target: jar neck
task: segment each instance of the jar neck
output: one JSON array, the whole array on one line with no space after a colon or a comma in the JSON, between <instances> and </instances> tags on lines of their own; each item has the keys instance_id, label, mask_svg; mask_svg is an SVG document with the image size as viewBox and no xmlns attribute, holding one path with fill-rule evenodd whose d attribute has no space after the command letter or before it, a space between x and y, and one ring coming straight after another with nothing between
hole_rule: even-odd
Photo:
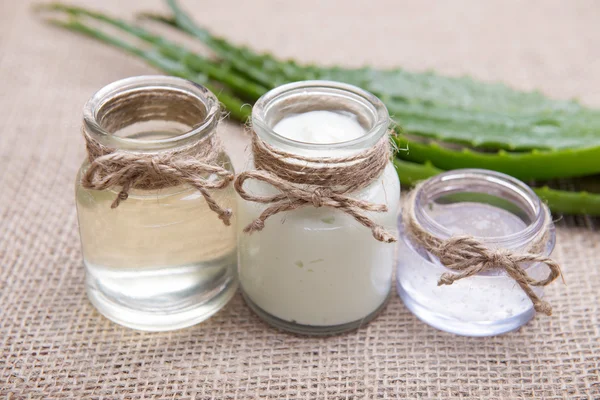
<instances>
[{"instance_id":1,"label":"jar neck","mask_svg":"<svg viewBox=\"0 0 600 400\"><path fill-rule=\"evenodd\" d=\"M331 157L334 151L336 155L353 154L369 148L376 144L386 133L389 126L389 114L384 104L375 96L355 86L331 81L302 81L294 83L283 85L268 92L257 101L252 111L252 126L257 135L265 142L286 152L317 157ZM283 119L292 115L304 113L311 111L331 111L354 116L359 124L364 128L365 134L355 139L336 143L313 143L294 140L281 135L274 131L274 126Z\"/></svg>"},{"instance_id":2,"label":"jar neck","mask_svg":"<svg viewBox=\"0 0 600 400\"><path fill-rule=\"evenodd\" d=\"M107 85L92 96L84 106L84 115L83 128L86 134L107 148L132 152L157 152L184 149L201 141L209 139L213 136L220 117L219 103L215 96L205 88L192 82L179 78L167 76L140 76L123 79Z\"/></svg>"},{"instance_id":3,"label":"jar neck","mask_svg":"<svg viewBox=\"0 0 600 400\"><path fill-rule=\"evenodd\" d=\"M433 205L446 204L459 205L465 201L465 208L474 203L479 203L499 208L517 217L523 222L524 228L510 234L499 236L474 236L479 240L492 246L510 249L518 249L524 247L545 229L545 223L548 217L547 210L533 191L521 181L507 175L492 171L477 169L462 169L447 172L439 175L427 181L417 189L415 196L415 216L418 223L436 237L446 239L453 235L451 228L440 223L432 216Z\"/></svg>"}]
</instances>

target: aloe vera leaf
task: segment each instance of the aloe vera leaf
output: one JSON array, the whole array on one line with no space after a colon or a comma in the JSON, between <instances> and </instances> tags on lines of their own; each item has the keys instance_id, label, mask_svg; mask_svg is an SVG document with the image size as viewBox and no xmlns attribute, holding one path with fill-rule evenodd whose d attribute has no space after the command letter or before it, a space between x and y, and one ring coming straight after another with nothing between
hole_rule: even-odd
<instances>
[{"instance_id":1,"label":"aloe vera leaf","mask_svg":"<svg viewBox=\"0 0 600 400\"><path fill-rule=\"evenodd\" d=\"M578 192L574 192L552 189L546 186L539 188L533 188L534 192L544 201L548 204L549 208L554 212L568 214L582 214L596 216L600 216L600 194L591 193L584 191Z\"/></svg>"},{"instance_id":2,"label":"aloe vera leaf","mask_svg":"<svg viewBox=\"0 0 600 400\"><path fill-rule=\"evenodd\" d=\"M453 150L436 143L422 143L409 139L405 136L400 135L395 138L399 148L408 148L408 151L399 152L398 157L408 161L420 163L431 161L434 166L445 170L463 168L482 168L494 170L508 174L522 180L547 179L582 176L600 173L600 147L579 149L573 149L542 151L535 150L519 153L511 153L501 150L495 153L480 153L467 148L459 150Z\"/></svg>"},{"instance_id":3,"label":"aloe vera leaf","mask_svg":"<svg viewBox=\"0 0 600 400\"><path fill-rule=\"evenodd\" d=\"M347 69L338 67L322 68L311 66L304 67L290 61L281 61L266 53L259 54L247 48L233 45L223 39L211 35L209 31L198 26L173 0L168 0L169 5L174 14L175 24L207 44L222 57L236 58L241 66L254 64L272 73L280 74L279 83L292 80L309 79L328 79L348 82L369 90L383 99L390 111L409 132L450 142L466 144L472 147L512 150L551 149L590 147L600 145L600 112L584 108L575 101L552 100L537 92L523 92L514 90L503 84L479 83L468 77L455 78L439 76L433 73L412 73L401 69L381 70L370 68Z\"/></svg>"},{"instance_id":4,"label":"aloe vera leaf","mask_svg":"<svg viewBox=\"0 0 600 400\"><path fill-rule=\"evenodd\" d=\"M546 203L552 212L564 214L584 214L596 216L600 216L600 194L594 194L586 192L572 192L561 190L552 189L545 186L540 188L532 188L535 193ZM430 163L420 164L395 158L394 164L400 180L403 185L412 186L419 182L434 176L445 171L431 165Z\"/></svg>"},{"instance_id":5,"label":"aloe vera leaf","mask_svg":"<svg viewBox=\"0 0 600 400\"><path fill-rule=\"evenodd\" d=\"M509 132L524 143L510 145L511 149L517 148L521 149L533 147L534 143L540 140L539 136L545 135L551 130L555 130L560 122L556 117L553 121L547 118L541 122L537 116L528 116L519 120L515 118L509 118L488 112L484 113L471 113L454 109L442 109L414 103L404 103L397 101L390 101L388 105L393 115L400 118L406 130L423 136L440 137L445 137L448 132L455 138L459 136L464 138L460 143L481 146L486 144L493 147L502 145L501 140L507 136ZM173 43L151 34L146 31L118 20L112 19L103 15L76 8L70 8L95 18L99 18L131 33L160 47L161 51L171 57L187 63L192 70L208 73L210 77L223 82L234 89L236 93L243 93L245 98L254 101L264 93L266 89L233 74L225 68L215 66L205 58L200 57ZM477 139L480 132L486 132L487 135L496 134L497 141L484 143L485 138ZM184 22L189 26L193 22ZM433 134L428 132L438 132Z\"/></svg>"},{"instance_id":6,"label":"aloe vera leaf","mask_svg":"<svg viewBox=\"0 0 600 400\"><path fill-rule=\"evenodd\" d=\"M419 143L414 143L412 150L408 152L405 158L421 160L426 159L433 159L437 165L447 168L470 167L485 167L502 171L524 179L541 179L564 176L582 175L597 172L595 168L590 170L591 165L590 157L578 157L582 155L597 154L594 152L586 151L574 153L569 151L563 152L549 152L539 153L540 157L532 157L536 152L506 156L503 152L495 156L471 152L467 150L461 152L451 151L433 146L432 150L445 151L445 157L433 157L427 154L419 156L423 149L429 148ZM50 7L77 14L84 14L116 26L134 35L154 44L159 43L158 48L164 53L177 60L190 58L188 51L170 43L164 44L163 39L122 21L112 19L103 15L76 8L57 5L51 5ZM560 161L563 153L572 155L568 168L559 167L554 169L541 166L544 161ZM239 108L231 109L233 118L244 118L244 113L238 112ZM188 66L196 70L203 70L202 66L187 62ZM240 79L237 88L243 88L246 82ZM153 52L147 52L146 57L157 57ZM159 68L166 70L164 59ZM189 71L185 71L184 75L189 77ZM447 165L449 157L453 163ZM255 98L262 93L254 93ZM589 167L581 169L581 165ZM546 175L551 173L556 173L556 175ZM177 70L175 74L181 75ZM526 172L525 176L522 171Z\"/></svg>"},{"instance_id":7,"label":"aloe vera leaf","mask_svg":"<svg viewBox=\"0 0 600 400\"><path fill-rule=\"evenodd\" d=\"M49 21L65 28L85 34L103 42L120 48L141 57L152 65L169 73L191 79L208 86L210 81L205 75L195 73L189 70L186 65L164 57L155 49L147 50L141 49L74 20L66 23L54 20ZM600 202L600 196L583 192L575 193L545 188L534 189L542 197L548 200L553 210L559 212L572 213L583 212L594 215L600 215L598 210ZM407 184L431 175L437 171L430 163L423 165L397 160L395 162L397 168L403 167L401 175L409 171L402 180ZM235 97L228 94L216 87L208 87L217 94L222 102L226 103L230 110L240 110L236 118L243 120L249 116L249 110L243 107L243 103Z\"/></svg>"},{"instance_id":8,"label":"aloe vera leaf","mask_svg":"<svg viewBox=\"0 0 600 400\"><path fill-rule=\"evenodd\" d=\"M266 80L273 83L273 87L286 83L300 80L325 79L320 77L325 72L332 71L328 68L322 68L315 65L302 65L293 60L281 60L268 53L259 53L245 46L237 46L225 39L214 35L206 29L198 25L178 4L176 0L166 0L168 5L173 13L173 17L146 15L157 21L169 24L197 38L221 57L230 61L240 68L242 73L248 68L254 67L263 71L268 75ZM333 67L334 71L339 67Z\"/></svg>"},{"instance_id":9,"label":"aloe vera leaf","mask_svg":"<svg viewBox=\"0 0 600 400\"><path fill-rule=\"evenodd\" d=\"M272 87L295 81L319 79L325 69L313 64L300 64L294 60L281 60L266 52L259 53L245 46L237 46L225 39L214 35L209 31L198 25L186 12L181 9L175 0L166 0L173 14L172 19L168 17L153 18L157 21L167 23L197 38L210 48L221 57L232 62L241 73L251 72L255 68L263 71L267 76L267 81L272 83Z\"/></svg>"},{"instance_id":10,"label":"aloe vera leaf","mask_svg":"<svg viewBox=\"0 0 600 400\"><path fill-rule=\"evenodd\" d=\"M440 173L444 172L444 171L433 166L429 161L422 164L406 161L394 156L393 162L400 181L402 185L410 187L414 186L421 181L425 180Z\"/></svg>"},{"instance_id":11,"label":"aloe vera leaf","mask_svg":"<svg viewBox=\"0 0 600 400\"><path fill-rule=\"evenodd\" d=\"M514 159L517 155L512 155L512 159L509 158L504 161L511 161L510 165L499 166L496 161L502 161L502 157L498 160L490 159L490 155L481 155L476 153L472 153L472 156L484 157L487 162L485 166L491 168L515 175L523 179L527 179L531 178L540 179L552 177L541 174L535 171L540 169L538 165L533 165L533 169L529 168L532 164L532 159L527 157L526 155L518 155L518 159ZM131 27L119 21L117 21L119 27L126 29L129 32L146 39L157 39L142 30L135 27ZM181 56L179 48L175 46L163 46L162 49L167 48L169 49L168 53L173 55L171 49L174 48L176 58ZM469 164L473 160L466 160L467 165L463 159L463 164L454 165L450 168L461 167L465 167L482 166L477 164L473 165ZM415 157L416 150L418 150L419 143L414 145L412 153L409 151L410 157ZM523 169L536 172L523 176L519 171ZM561 171L568 176L572 173L570 169L560 168L559 171ZM243 115L238 115L239 108L231 111L235 114L234 117L239 118L243 118ZM579 161L579 154L574 154L572 153L575 163L570 163L574 165ZM587 173L596 172L596 170L584 170L584 172L577 172L578 175L587 174ZM551 161L556 159L560 154L558 153L548 153L552 156ZM443 162L443 159L433 158L430 159L435 159L437 163ZM455 152L450 154L456 158L459 153ZM108 22L115 24L114 20L108 19ZM160 68L165 69L164 62ZM154 53L150 53L151 56L155 56ZM543 171L549 171L545 167ZM100 16L105 20L106 20L106 17ZM477 160L480 164L481 159ZM563 175L554 175L557 176L565 176ZM462 151L463 155L464 155L465 151ZM174 73L178 74L180 73L176 72ZM468 155L468 151L466 151L467 155ZM582 161L585 161L585 157Z\"/></svg>"},{"instance_id":12,"label":"aloe vera leaf","mask_svg":"<svg viewBox=\"0 0 600 400\"><path fill-rule=\"evenodd\" d=\"M255 101L267 91L267 88L248 80L241 76L231 73L229 69L230 65L224 62L211 60L194 53L188 50L184 47L152 33L142 28L126 22L122 20L108 16L104 14L73 6L67 6L60 3L50 3L42 7L56 11L63 11L73 15L82 15L107 23L151 44L159 51L166 56L174 60L186 64L189 69L206 75L211 79L222 83L232 91L237 94L251 101Z\"/></svg>"},{"instance_id":13,"label":"aloe vera leaf","mask_svg":"<svg viewBox=\"0 0 600 400\"><path fill-rule=\"evenodd\" d=\"M479 146L504 150L555 149L582 147L592 147L600 145L600 111L587 109L572 101L551 100L536 92L529 93L515 91L504 85L478 83L469 78L450 78L438 76L432 73L410 73L397 69L393 73L364 68L351 71L339 69L320 75L322 79L340 80L360 86L379 96L385 103L393 117L409 132L446 141L466 144L472 147ZM381 82L373 76L392 76Z\"/></svg>"},{"instance_id":14,"label":"aloe vera leaf","mask_svg":"<svg viewBox=\"0 0 600 400\"><path fill-rule=\"evenodd\" d=\"M580 147L581 141L587 138L589 148L600 144L600 137L593 132L600 132L600 121L575 120L559 114L541 120L538 115L522 116L518 118L499 115L488 111L471 112L469 111L414 102L405 103L390 99L386 104L393 118L401 124L405 130L412 134L447 141L462 144L473 147L504 148L508 150L520 150L566 148L573 148ZM547 142L548 135L560 135L560 143L546 143L546 147L541 147L540 143ZM572 137L561 131L565 130L581 132L578 137ZM513 139L507 143L508 137Z\"/></svg>"},{"instance_id":15,"label":"aloe vera leaf","mask_svg":"<svg viewBox=\"0 0 600 400\"><path fill-rule=\"evenodd\" d=\"M83 15L99 21L107 23L118 28L155 46L158 50L171 58L181 61L189 65L193 70L202 72L214 80L221 82L236 94L241 95L252 101L254 101L268 90L252 82L250 82L234 74L229 73L226 65L215 62L191 52L181 46L167 40L160 36L155 35L141 28L118 19L110 17L104 14L73 6L69 6L58 3L50 3L39 7L40 9L65 12L71 15Z\"/></svg>"},{"instance_id":16,"label":"aloe vera leaf","mask_svg":"<svg viewBox=\"0 0 600 400\"><path fill-rule=\"evenodd\" d=\"M340 68L333 68L328 71L328 75L332 77L349 75L357 80L361 80L373 91L385 95L389 98L408 99L423 102L434 105L439 104L464 109L491 111L514 116L542 112L571 112L580 110L584 107L573 101L552 100L538 92L524 92L515 90L501 83L485 83L476 81L469 77L449 77L438 75L432 72L410 72L400 68L389 70L381 70L369 67L350 70Z\"/></svg>"},{"instance_id":17,"label":"aloe vera leaf","mask_svg":"<svg viewBox=\"0 0 600 400\"><path fill-rule=\"evenodd\" d=\"M410 133L476 147L511 150L552 149L600 146L600 111L587 109L572 101L551 100L536 92L529 93L516 91L504 85L478 83L467 77L459 78L442 77L431 73L411 73L398 69L388 72L365 68L350 71L339 68L320 75L321 79L341 80L364 88L379 96L389 109L391 115ZM382 83L372 76L393 76Z\"/></svg>"},{"instance_id":18,"label":"aloe vera leaf","mask_svg":"<svg viewBox=\"0 0 600 400\"><path fill-rule=\"evenodd\" d=\"M142 13L137 16L142 19L150 20L168 25L184 33L197 37L215 53L220 58L228 62L236 73L244 78L270 89L290 82L303 80L316 79L316 75L286 73L286 71L295 70L291 65L284 65L279 61L273 61L272 57L267 57L257 56L245 47L236 47L231 45L223 39L213 36L205 30L194 25L192 29L187 22L177 22L176 18L172 16L167 16L150 13ZM202 34L197 34L196 29L200 30ZM184 21L188 21L187 16Z\"/></svg>"},{"instance_id":19,"label":"aloe vera leaf","mask_svg":"<svg viewBox=\"0 0 600 400\"><path fill-rule=\"evenodd\" d=\"M228 61L240 71L246 74L266 86L275 87L292 80L302 80L302 78L290 76L282 78L281 62L268 55L259 55L246 47L232 45L227 41L213 35L207 30L197 25L179 6L175 0L167 0L167 3L173 13L173 19L175 26L200 40L219 56ZM284 67L290 72L290 66ZM166 21L163 17L162 22Z\"/></svg>"},{"instance_id":20,"label":"aloe vera leaf","mask_svg":"<svg viewBox=\"0 0 600 400\"><path fill-rule=\"evenodd\" d=\"M155 18L178 27L191 34L210 46L215 52L224 57L239 55L246 58L241 63L252 61L263 68L284 73L288 80L309 79L306 74L311 73L321 79L329 79L355 82L373 92L389 98L407 99L433 104L453 105L460 109L483 110L511 115L518 115L544 112L550 116L557 112L571 113L584 109L574 101L551 100L538 92L525 92L517 91L501 83L483 83L475 81L469 77L460 77L456 78L439 76L431 72L419 73L409 72L399 68L386 70L375 69L368 67L351 69L339 67L319 67L312 65L303 66L292 60L280 60L268 53L258 53L246 47L237 46L222 38L217 37L197 24L180 8L175 0L166 0L174 15L173 18L163 17ZM293 71L288 76L285 71ZM473 106L475 98L478 102Z\"/></svg>"},{"instance_id":21,"label":"aloe vera leaf","mask_svg":"<svg viewBox=\"0 0 600 400\"><path fill-rule=\"evenodd\" d=\"M207 76L190 71L185 65L164 57L161 53L153 49L148 50L142 49L99 30L86 25L74 18L67 21L62 21L54 19L47 19L47 22L60 27L86 35L106 44L108 44L140 57L149 64L171 75L178 76L195 82L203 85L213 92L224 106L229 112L231 116L240 121L246 120L250 115L250 111L248 107L244 107L244 102L237 98L226 90L220 88L212 81Z\"/></svg>"}]
</instances>

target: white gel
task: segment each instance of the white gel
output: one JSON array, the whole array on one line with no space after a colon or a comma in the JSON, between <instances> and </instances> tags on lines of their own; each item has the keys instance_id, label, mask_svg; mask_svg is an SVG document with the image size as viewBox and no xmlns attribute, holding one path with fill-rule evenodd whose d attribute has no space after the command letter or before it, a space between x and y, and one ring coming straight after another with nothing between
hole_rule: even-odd
<instances>
[{"instance_id":1,"label":"white gel","mask_svg":"<svg viewBox=\"0 0 600 400\"><path fill-rule=\"evenodd\" d=\"M456 281L451 285L438 286L437 283L442 273L449 272L439 261L428 261L401 242L399 251L404 255L399 261L398 277L403 289L417 302L427 307L430 311L461 321L498 321L527 312L532 306L531 301L522 289L504 271L491 271L464 279ZM514 234L524 229L526 225L518 216L500 208L484 204L463 202L450 205L438 205L427 212L435 221L448 228L455 234L468 234L480 237L499 237ZM547 274L547 268L542 264L538 264L528 269L528 274L536 280ZM535 286L534 291L539 295L543 290Z\"/></svg>"}]
</instances>

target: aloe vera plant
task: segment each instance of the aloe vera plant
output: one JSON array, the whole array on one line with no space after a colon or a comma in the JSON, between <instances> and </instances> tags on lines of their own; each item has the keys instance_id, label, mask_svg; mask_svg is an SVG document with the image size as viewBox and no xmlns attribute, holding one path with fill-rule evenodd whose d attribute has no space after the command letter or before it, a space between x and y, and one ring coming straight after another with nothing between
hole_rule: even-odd
<instances>
[{"instance_id":1,"label":"aloe vera plant","mask_svg":"<svg viewBox=\"0 0 600 400\"><path fill-rule=\"evenodd\" d=\"M435 166L445 170L463 168L480 168L491 169L511 175L522 180L546 180L556 178L582 176L598 173L600 165L600 147L542 151L534 150L526 152L507 152L503 150L493 153L480 152L467 148L453 149L445 147L443 143L433 142L429 143L410 139L405 135L399 135L396 139L398 146L407 150L398 153L398 157L408 161L423 163L429 160Z\"/></svg>"},{"instance_id":2,"label":"aloe vera plant","mask_svg":"<svg viewBox=\"0 0 600 400\"><path fill-rule=\"evenodd\" d=\"M561 190L552 189L547 186L532 188L541 199L545 201L553 212L569 214L584 214L600 216L600 194L594 194L583 191L581 192L572 192ZM444 171L435 167L428 162L420 164L407 161L396 158L394 164L403 185L412 186L421 181L434 176Z\"/></svg>"},{"instance_id":3,"label":"aloe vera plant","mask_svg":"<svg viewBox=\"0 0 600 400\"><path fill-rule=\"evenodd\" d=\"M235 119L245 121L249 116L251 108L242 106L255 101L271 88L291 81L309 79L329 79L343 81L364 87L382 98L393 116L402 124L403 132L396 140L399 147L408 149L398 153L397 165L403 165L400 176L404 183L409 183L440 170L473 167L494 169L522 179L546 179L590 175L600 171L600 112L585 108L573 101L550 100L538 93L517 92L503 85L478 83L468 78L448 78L429 73L411 73L397 69L393 70L326 68L279 60L269 54L260 54L241 46L236 46L196 25L174 0L167 0L173 15L140 14L145 18L169 25L196 37L214 52L214 57L206 57L192 52L180 45L137 25L81 8L55 3L42 5L39 9L63 13L68 19L49 18L51 23L86 35L140 57L153 66L168 73L201 83L213 91ZM600 205L596 195L546 189L540 189L554 211L600 214ZM111 35L89 22L89 18L120 29L125 35Z\"/></svg>"},{"instance_id":4,"label":"aloe vera plant","mask_svg":"<svg viewBox=\"0 0 600 400\"><path fill-rule=\"evenodd\" d=\"M196 37L208 46L220 57L241 66L239 70L242 74L257 68L272 74L271 82L276 85L296 80L317 79L330 79L354 84L372 92L384 100L391 114L400 121L404 129L410 133L468 145L509 150L550 149L592 147L600 145L600 111L585 108L574 101L551 100L537 92L528 93L516 91L502 84L483 84L468 77L454 78L444 77L431 73L420 73L408 72L401 69L381 70L370 68L353 69L300 66L294 62L277 60L269 54L258 54L247 48L233 45L196 25L174 0L167 0L174 18L158 18Z\"/></svg>"}]
</instances>

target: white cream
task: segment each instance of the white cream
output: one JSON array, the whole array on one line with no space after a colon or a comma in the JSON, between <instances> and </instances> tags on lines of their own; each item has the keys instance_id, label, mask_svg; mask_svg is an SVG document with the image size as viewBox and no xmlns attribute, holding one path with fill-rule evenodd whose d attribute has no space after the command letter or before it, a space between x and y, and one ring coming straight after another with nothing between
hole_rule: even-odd
<instances>
[{"instance_id":1,"label":"white cream","mask_svg":"<svg viewBox=\"0 0 600 400\"><path fill-rule=\"evenodd\" d=\"M330 208L303 207L295 210L274 215L267 220L264 229L251 235L239 234L239 266L240 282L245 293L255 305L271 315L292 323L316 326L333 326L359 321L376 311L385 301L391 288L395 249L395 244L382 243L374 239L370 230L342 211ZM273 128L279 135L298 141L316 143L335 143L355 139L365 134L365 129L350 115L327 111L313 111L284 118ZM400 190L397 174L390 162L380 178L368 187L351 196L389 207L387 213L368 213L369 217L392 232L396 232L396 219ZM242 201L238 208L238 220L243 228L265 209L265 205ZM275 193L272 187L255 182L247 182L247 190L255 194L269 195ZM347 151L332 149L326 156L346 155Z\"/></svg>"},{"instance_id":2,"label":"white cream","mask_svg":"<svg viewBox=\"0 0 600 400\"><path fill-rule=\"evenodd\" d=\"M459 280L450 285L437 286L437 282L441 274L450 271L437 261L431 262L416 253L401 241L399 251L403 254L398 271L398 279L401 286L413 299L431 312L457 321L470 322L498 321L528 312L532 307L531 301L521 288L504 272L495 271ZM458 203L450 205L441 205L427 212L435 221L448 228L455 234L468 234L480 237L500 237L516 233L524 229L526 224L515 215L503 209L479 203ZM547 273L547 268L541 263L528 269L528 274L538 280ZM535 287L534 291L540 296L543 289Z\"/></svg>"},{"instance_id":3,"label":"white cream","mask_svg":"<svg viewBox=\"0 0 600 400\"><path fill-rule=\"evenodd\" d=\"M298 114L288 116L277 123L272 129L280 135L293 140L310 143L337 143L351 140L364 136L365 130L358 122L357 117L351 114L319 110Z\"/></svg>"}]
</instances>

